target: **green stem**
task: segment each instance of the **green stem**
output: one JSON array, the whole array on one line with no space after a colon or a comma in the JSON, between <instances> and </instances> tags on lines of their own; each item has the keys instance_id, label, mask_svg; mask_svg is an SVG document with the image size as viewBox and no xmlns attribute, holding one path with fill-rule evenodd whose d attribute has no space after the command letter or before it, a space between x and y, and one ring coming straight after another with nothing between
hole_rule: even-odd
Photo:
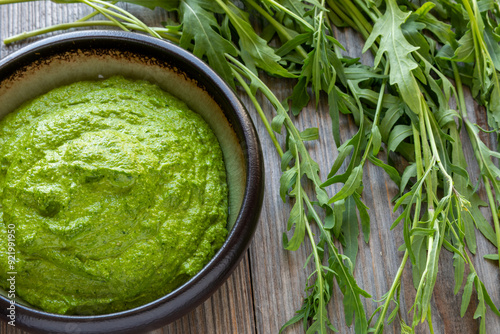
<instances>
[{"instance_id":1,"label":"green stem","mask_svg":"<svg viewBox=\"0 0 500 334\"><path fill-rule=\"evenodd\" d=\"M383 15L378 9L376 6L371 7L371 8L373 11L373 12L367 7L365 2L363 1L365 0L355 0L356 4L361 8L362 8L365 13L371 18L373 22L375 22ZM346 0L348 1L350 0Z\"/></svg>"},{"instance_id":2,"label":"green stem","mask_svg":"<svg viewBox=\"0 0 500 334\"><path fill-rule=\"evenodd\" d=\"M99 14L101 13L99 11L95 11L83 17L76 21L74 22L82 22L87 21ZM115 2L111 2L112 5L116 4L117 1L113 1ZM108 8L110 6L103 6L104 8Z\"/></svg>"},{"instance_id":3,"label":"green stem","mask_svg":"<svg viewBox=\"0 0 500 334\"><path fill-rule=\"evenodd\" d=\"M33 2L37 0L0 0L0 5L9 4L16 4L18 3Z\"/></svg>"},{"instance_id":4,"label":"green stem","mask_svg":"<svg viewBox=\"0 0 500 334\"><path fill-rule=\"evenodd\" d=\"M266 128L281 158L283 156L283 152L274 135L274 133L258 102L247 83L243 79L240 74L242 71L236 65L231 65L233 70L233 74L249 96ZM319 302L322 304L326 303L323 293L324 289L324 279L322 274L323 270L322 265L322 261L319 255L315 240L307 217L304 212L304 220L307 233L311 244L317 276L316 277L317 283L321 296ZM296 200L300 201L304 201L309 208L313 208L312 204L302 188L303 187L299 184L298 194ZM294 145L295 149L295 156L299 156L296 145ZM324 305L320 305L319 309L321 313L324 309ZM317 217L317 213L312 209L312 213L314 217ZM318 330L322 333L324 332L324 327L322 327ZM323 226L317 220L319 228L323 228ZM300 161L297 161L298 168L300 168ZM287 128L289 132L291 130Z\"/></svg>"},{"instance_id":5,"label":"green stem","mask_svg":"<svg viewBox=\"0 0 500 334\"><path fill-rule=\"evenodd\" d=\"M478 25L478 21L476 20L476 16L474 11L468 0L463 0L462 3L466 10L469 17L470 22L471 26L470 27L472 34L475 47L474 50L476 56L476 60L480 58L481 51L482 51L480 47L476 47L481 43L478 40L478 36L480 36L479 26ZM474 2L475 8L473 9L476 9L476 4Z\"/></svg>"},{"instance_id":6,"label":"green stem","mask_svg":"<svg viewBox=\"0 0 500 334\"><path fill-rule=\"evenodd\" d=\"M56 31L82 27L101 26L117 26L114 22L110 21L81 21L83 22L75 21L77 22L60 24L23 33L9 37L4 39L4 43L8 44L28 38L33 37L52 32ZM178 32L170 30L166 28L154 28L158 34L160 34L162 38L164 38L176 43L179 43L179 38L172 36L167 35L169 34L177 34ZM146 32L139 26L127 23L123 23L126 27L128 29Z\"/></svg>"},{"instance_id":7,"label":"green stem","mask_svg":"<svg viewBox=\"0 0 500 334\"><path fill-rule=\"evenodd\" d=\"M314 27L311 25L301 17L291 11L287 8L282 5L278 2L273 0L263 0L261 1L266 2L279 9L288 15L292 17L302 24L308 29L312 31L314 31Z\"/></svg>"},{"instance_id":8,"label":"green stem","mask_svg":"<svg viewBox=\"0 0 500 334\"><path fill-rule=\"evenodd\" d=\"M383 328L385 320L385 316L387 313L390 303L391 302L399 284L402 274L406 265L407 260L409 256L409 252L406 250L391 287L389 291L381 313L377 321L376 326L374 332L376 334L382 333Z\"/></svg>"},{"instance_id":9,"label":"green stem","mask_svg":"<svg viewBox=\"0 0 500 334\"><path fill-rule=\"evenodd\" d=\"M104 12L108 13L122 19L123 20L142 27L146 31L151 35L158 38L162 38L157 34L148 26L132 14L129 12L119 7L107 2L99 0L80 0L83 2L88 4L91 2L96 3L101 5L98 10L102 10L103 15ZM109 10L108 7L113 8L116 12ZM124 14L122 15L118 13Z\"/></svg>"},{"instance_id":10,"label":"green stem","mask_svg":"<svg viewBox=\"0 0 500 334\"><path fill-rule=\"evenodd\" d=\"M240 75L239 70L236 66L232 66L233 74L237 80L243 88L252 102L258 113L277 151L281 159L282 155L283 157L283 152L281 147L263 111L261 107L254 94L252 93L250 88Z\"/></svg>"},{"instance_id":11,"label":"green stem","mask_svg":"<svg viewBox=\"0 0 500 334\"><path fill-rule=\"evenodd\" d=\"M414 123L411 124L413 134L415 149L415 157L417 176L417 178L419 181L424 173L424 167L422 159L422 156L421 151L422 153L420 138L420 132Z\"/></svg>"},{"instance_id":12,"label":"green stem","mask_svg":"<svg viewBox=\"0 0 500 334\"><path fill-rule=\"evenodd\" d=\"M427 110L425 102L423 100L423 96L419 99L423 106L423 114L418 115L419 117L419 130L414 136L416 144L415 147L415 152L417 159L417 175L419 178L424 177L427 190L427 199L428 205L427 210L429 217L434 217L434 204L435 196L434 192L433 167L436 162L436 156L431 153L427 136L426 125L426 118ZM426 263L424 272L422 274L420 282L417 291L417 297L424 281L429 264L430 259L428 256ZM415 308L413 317L412 328L413 330L420 320L417 316L417 308ZM434 240L434 236L429 236L427 243L427 249L431 250ZM423 169L425 165L426 172L423 175L419 176L418 171ZM434 224L431 228L436 229L436 219L433 219ZM414 134L416 131L416 126L412 123L412 127L414 130ZM426 314L428 310L420 310L422 314ZM423 156L419 155L421 151ZM420 144L422 145L419 151Z\"/></svg>"},{"instance_id":13,"label":"green stem","mask_svg":"<svg viewBox=\"0 0 500 334\"><path fill-rule=\"evenodd\" d=\"M431 153L429 148L429 144L427 138L425 119L424 115L419 115L419 127L421 139L423 156L423 162L426 168L430 168L431 158ZM429 210L432 210L434 206L434 182L432 173L425 181L428 191L427 191ZM423 97L419 98L423 100ZM423 110L426 108L422 108Z\"/></svg>"},{"instance_id":14,"label":"green stem","mask_svg":"<svg viewBox=\"0 0 500 334\"><path fill-rule=\"evenodd\" d=\"M339 17L347 24L352 28L360 32L366 40L367 36L366 33L367 33L365 29L361 29L365 27L359 27L338 5L335 1L331 0L327 0L328 5L335 13Z\"/></svg>"},{"instance_id":15,"label":"green stem","mask_svg":"<svg viewBox=\"0 0 500 334\"><path fill-rule=\"evenodd\" d=\"M321 295L319 302L320 304L319 309L321 313L325 308L326 301L324 299L324 283L322 261L319 255L315 240L309 222L308 218L303 212L304 218L305 226L312 248L317 276L316 278L319 291ZM274 135L273 131L258 102L247 83L245 82L240 74L246 75L238 66L231 64L233 74L249 96L257 110L281 158L283 156L283 152ZM299 189L297 189L298 193L296 199L298 201L304 201L310 210L312 215L317 219L319 219L309 199L299 183L298 185ZM301 175L300 168L300 161L297 161L298 174ZM299 157L296 144L294 145L295 151L295 156ZM286 128L290 132L290 127L296 130L293 123ZM323 326L319 328L320 333L324 333L324 328ZM233 61L237 61L232 57L228 55L227 58ZM317 220L319 226L323 231L323 225ZM273 99L266 95L267 98L272 102ZM291 130L291 132L296 134L299 132ZM300 140L296 143L303 143ZM239 62L238 65L242 66Z\"/></svg>"},{"instance_id":16,"label":"green stem","mask_svg":"<svg viewBox=\"0 0 500 334\"><path fill-rule=\"evenodd\" d=\"M299 145L304 145L301 139L299 130L295 126L288 113L284 109L281 103L269 88L263 84L264 89L261 89L261 91L271 103L278 113L285 117L285 121L284 123L290 135L296 140ZM245 72L238 70L241 74L245 76L250 80L256 80L261 81L252 71ZM245 67L242 63L230 55L226 55L227 58L232 61L236 65L232 68L240 69Z\"/></svg>"},{"instance_id":17,"label":"green stem","mask_svg":"<svg viewBox=\"0 0 500 334\"><path fill-rule=\"evenodd\" d=\"M432 316L431 309L429 306L427 315L428 319L428 323L430 332L430 334L434 334L433 324L432 323Z\"/></svg>"},{"instance_id":18,"label":"green stem","mask_svg":"<svg viewBox=\"0 0 500 334\"><path fill-rule=\"evenodd\" d=\"M265 18L266 18L271 25L284 37L289 41L293 38L292 37L284 27L277 21L266 11L255 2L256 1L251 0L247 0L245 1L249 4ZM300 45L296 47L296 49L300 56L305 59L307 58L307 54L305 50Z\"/></svg>"},{"instance_id":19,"label":"green stem","mask_svg":"<svg viewBox=\"0 0 500 334\"><path fill-rule=\"evenodd\" d=\"M457 88L458 98L458 105L465 123L468 134L474 148L478 148L473 150L481 172L487 195L490 209L494 224L497 243L497 252L500 259L500 225L497 208L494 195L493 195L488 177L482 172L484 164L482 155L480 153L479 145L477 136L472 127L468 119L468 115L460 75L456 64L452 62L453 71ZM499 262L499 268L500 266L500 260Z\"/></svg>"},{"instance_id":20,"label":"green stem","mask_svg":"<svg viewBox=\"0 0 500 334\"><path fill-rule=\"evenodd\" d=\"M451 195L453 190L453 180L446 170L441 161L434 137L429 114L430 112L426 105L424 109L423 108L424 113L423 114L427 130L429 137L430 145L432 153L436 161L439 166L441 171L448 182L448 195Z\"/></svg>"},{"instance_id":21,"label":"green stem","mask_svg":"<svg viewBox=\"0 0 500 334\"><path fill-rule=\"evenodd\" d=\"M406 249L404 255L395 278L394 279L388 294L381 313L380 317L378 318L374 333L377 334L381 333L384 324L385 316L388 310L391 301L393 297L398 285L407 262L409 255L408 249L407 251ZM426 173L424 172L421 154L420 138L420 134L416 126L412 123L413 136L415 139L415 158L417 166L417 179L420 180ZM419 195L417 200L415 204L415 209L413 219L412 228L416 228L419 221L420 212L421 208L421 196L422 188L419 188ZM413 234L410 238L410 243L413 241L414 237Z\"/></svg>"},{"instance_id":22,"label":"green stem","mask_svg":"<svg viewBox=\"0 0 500 334\"><path fill-rule=\"evenodd\" d=\"M264 84L261 91L271 103L280 115L281 114L285 116L285 126L290 136L291 136L295 139L297 144L302 146L301 150L307 150L303 147L304 145L301 139L298 131L291 120L287 112L285 111L280 102L273 93ZM329 232L325 230L324 226L312 203L304 191L301 196L309 209L308 213L313 218L325 239L331 253L335 258L338 263L342 264L343 260L334 244ZM246 71L243 75L247 77L247 79L252 80L261 81L252 71ZM353 294L357 293L355 288L349 279L346 283L346 288ZM245 68L239 61L230 55L225 56L238 67ZM344 265L340 265L338 270L342 271L342 277L349 277L350 275ZM307 218L305 216L306 226L314 248L315 248L314 243ZM362 308L361 304L357 304L358 307ZM322 262L317 262L316 266Z\"/></svg>"},{"instance_id":23,"label":"green stem","mask_svg":"<svg viewBox=\"0 0 500 334\"><path fill-rule=\"evenodd\" d=\"M327 0L330 8L338 15L342 14L345 15L344 12L348 14L356 23L353 22L352 28L360 32L365 40L367 40L373 29L373 26L368 22L364 16L358 9L350 0ZM370 48L374 56L378 53L378 47L373 43ZM382 65L385 65L385 58L382 58L381 61ZM337 2L345 5L342 7L338 7ZM367 9L365 10L372 15L368 16L374 15ZM382 17L382 14L378 15ZM372 21L376 22L376 19ZM378 37L377 41L380 39Z\"/></svg>"},{"instance_id":24,"label":"green stem","mask_svg":"<svg viewBox=\"0 0 500 334\"><path fill-rule=\"evenodd\" d=\"M115 23L115 25L125 31L129 31L129 29L125 27L122 23L112 16L116 16L123 19L124 17L108 9L94 4L93 2L85 0L81 0L81 2L92 8L97 11L104 16L109 20Z\"/></svg>"},{"instance_id":25,"label":"green stem","mask_svg":"<svg viewBox=\"0 0 500 334\"><path fill-rule=\"evenodd\" d=\"M373 28L372 26L354 4L349 0L341 0L341 1L344 5L346 11L350 13L352 19L356 22L358 26L362 27L370 34ZM376 21L372 19L374 22Z\"/></svg>"},{"instance_id":26,"label":"green stem","mask_svg":"<svg viewBox=\"0 0 500 334\"><path fill-rule=\"evenodd\" d=\"M486 176L483 176L483 182L484 182L487 195L489 202L490 210L492 211L492 215L495 229L497 244L497 252L499 256L499 260L500 258L500 227L499 218L497 212L496 205L493 194L491 190L491 188L489 180ZM499 262L499 268L500 266L500 260Z\"/></svg>"},{"instance_id":27,"label":"green stem","mask_svg":"<svg viewBox=\"0 0 500 334\"><path fill-rule=\"evenodd\" d=\"M484 29L484 23L479 13L479 9L476 0L472 0L473 7L469 2L469 0L463 0L462 3L466 10L469 17L470 23L470 27L472 34L474 43L475 61L477 65L483 63L479 61L481 56L493 67L492 76L494 80L493 89L497 91L498 96L500 96L500 82L497 75L497 71L495 69L494 63L482 37L482 29ZM479 27L479 23L481 23L481 28Z\"/></svg>"},{"instance_id":28,"label":"green stem","mask_svg":"<svg viewBox=\"0 0 500 334\"><path fill-rule=\"evenodd\" d=\"M373 141L373 133L374 129L378 126L378 122L379 120L383 102L383 100L387 78L384 78L381 86L377 103L375 115L373 120L371 134L369 139L363 156L361 160L360 164L363 165L367 158ZM387 76L389 69L389 65L387 65L384 71L384 75Z\"/></svg>"},{"instance_id":29,"label":"green stem","mask_svg":"<svg viewBox=\"0 0 500 334\"><path fill-rule=\"evenodd\" d=\"M315 7L315 14L314 12L315 18L319 16L319 20L315 30L314 31L314 35L319 35L319 33L317 33L323 29L324 15L326 15L326 11L318 8L319 7ZM318 37L316 37L316 45L315 50L320 50L321 45L321 39ZM326 0L322 0L321 5L323 8ZM316 52L315 55L315 59L319 53L320 52ZM320 11L319 13L317 12Z\"/></svg>"},{"instance_id":30,"label":"green stem","mask_svg":"<svg viewBox=\"0 0 500 334\"><path fill-rule=\"evenodd\" d=\"M429 275L429 270L435 269L435 263L432 261L436 261L439 254L439 249L441 248L444 236L444 227L440 228L440 220L438 216L441 214L445 217L448 217L450 207L449 203L444 213L441 200L437 206L437 211L434 210L430 197L431 193L433 197L434 189L428 189L427 193L429 200L429 218L432 217L432 229L436 232L428 236L427 245L428 254L424 270L421 277L417 292L412 328L418 324L420 320L424 321L426 317L430 312L430 308L429 301L426 296L428 289L433 289L434 285L434 281L429 286L429 280L433 280L427 276L434 273L432 270ZM434 132L430 120L430 109L424 104L423 112L420 116L424 123L425 129L429 137L430 147L432 155L432 163L428 164L430 168L436 163L439 167L441 172L447 180L448 186L448 191L444 199L450 200L453 193L453 180L444 167L440 159L434 136ZM434 252L431 250L436 246L436 253L431 256ZM429 326L432 326L430 317L428 320ZM434 245L437 232L437 238L437 245ZM424 298L424 303L420 302L420 298Z\"/></svg>"}]
</instances>

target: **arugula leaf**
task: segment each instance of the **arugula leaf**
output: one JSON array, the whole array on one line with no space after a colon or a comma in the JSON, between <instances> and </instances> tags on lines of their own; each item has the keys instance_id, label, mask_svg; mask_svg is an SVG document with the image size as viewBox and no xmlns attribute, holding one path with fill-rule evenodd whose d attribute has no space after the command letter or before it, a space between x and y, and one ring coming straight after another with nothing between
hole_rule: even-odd
<instances>
[{"instance_id":1,"label":"arugula leaf","mask_svg":"<svg viewBox=\"0 0 500 334\"><path fill-rule=\"evenodd\" d=\"M362 182L363 170L360 164L353 169L351 174L350 174L341 190L334 195L328 202L330 204L345 199L350 196L360 187Z\"/></svg>"},{"instance_id":2,"label":"arugula leaf","mask_svg":"<svg viewBox=\"0 0 500 334\"><path fill-rule=\"evenodd\" d=\"M206 55L210 66L229 84L234 87L234 82L231 70L225 57L225 53L235 56L239 53L231 42L227 40L220 35L220 27L215 17L213 12L205 9L206 1L202 0L182 0L178 8L181 18L183 26L183 30L180 42L181 47L188 49L194 39L193 54L200 58Z\"/></svg>"},{"instance_id":3,"label":"arugula leaf","mask_svg":"<svg viewBox=\"0 0 500 334\"><path fill-rule=\"evenodd\" d=\"M372 31L363 48L363 53L368 50L379 36L381 36L380 47L375 57L374 66L378 66L384 53L386 53L390 64L390 84L398 86L404 101L414 113L420 114L422 110L418 84L412 72L419 66L410 54L419 48L411 45L406 39L402 31L401 26L409 16L409 13L405 13L401 11L394 0L386 0L387 9L384 15L375 24Z\"/></svg>"},{"instance_id":4,"label":"arugula leaf","mask_svg":"<svg viewBox=\"0 0 500 334\"><path fill-rule=\"evenodd\" d=\"M413 134L411 127L407 125L398 125L393 128L393 129L388 140L388 150L391 151L396 151L397 148L402 141L409 137Z\"/></svg>"},{"instance_id":5,"label":"arugula leaf","mask_svg":"<svg viewBox=\"0 0 500 334\"><path fill-rule=\"evenodd\" d=\"M356 263L356 259L358 251L358 237L359 235L358 220L356 212L356 203L353 196L348 196L345 200L345 207L344 216L342 220L342 232L343 236L342 240L343 248L343 253L349 258L352 265L354 267Z\"/></svg>"},{"instance_id":6,"label":"arugula leaf","mask_svg":"<svg viewBox=\"0 0 500 334\"><path fill-rule=\"evenodd\" d=\"M230 2L226 3L222 0L215 0L224 10L228 16L231 23L236 30L240 38L239 42L241 50L249 56L245 58L245 64L250 68L259 67L271 74L292 78L296 75L291 74L280 65L277 63L280 61L280 57L276 55L273 49L269 46L265 40L258 36L251 26L245 13L233 4Z\"/></svg>"},{"instance_id":7,"label":"arugula leaf","mask_svg":"<svg viewBox=\"0 0 500 334\"><path fill-rule=\"evenodd\" d=\"M472 32L469 30L458 42L458 47L455 51L454 58L453 56L452 60L460 62L471 62L474 60L474 56L475 48Z\"/></svg>"}]
</instances>

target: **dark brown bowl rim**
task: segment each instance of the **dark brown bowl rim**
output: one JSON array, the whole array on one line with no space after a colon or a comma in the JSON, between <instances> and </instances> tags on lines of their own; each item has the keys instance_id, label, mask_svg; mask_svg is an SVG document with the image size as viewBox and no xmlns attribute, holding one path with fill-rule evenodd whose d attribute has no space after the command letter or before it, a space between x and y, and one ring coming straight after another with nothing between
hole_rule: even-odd
<instances>
[{"instance_id":1,"label":"dark brown bowl rim","mask_svg":"<svg viewBox=\"0 0 500 334\"><path fill-rule=\"evenodd\" d=\"M169 42L140 34L128 32L108 30L104 31L93 30L67 33L47 38L33 43L15 52L0 60L0 81L9 76L16 70L44 54L56 53L62 50L73 50L86 45L96 45L114 47L138 48L152 52L161 53L178 64L182 64L181 70L197 76L196 78L223 109L227 117L231 117L232 125L243 147L247 176L243 201L238 217L224 244L208 264L197 274L182 286L165 296L145 305L118 313L90 316L73 316L53 314L16 304L16 326L35 332L66 333L70 332L81 333L135 333L156 329L179 318L200 304L214 293L230 275L247 249L256 228L262 205L264 189L264 172L262 152L256 130L248 113L233 91L209 66L189 52ZM0 295L0 312L3 321L7 319L9 300Z\"/></svg>"}]
</instances>

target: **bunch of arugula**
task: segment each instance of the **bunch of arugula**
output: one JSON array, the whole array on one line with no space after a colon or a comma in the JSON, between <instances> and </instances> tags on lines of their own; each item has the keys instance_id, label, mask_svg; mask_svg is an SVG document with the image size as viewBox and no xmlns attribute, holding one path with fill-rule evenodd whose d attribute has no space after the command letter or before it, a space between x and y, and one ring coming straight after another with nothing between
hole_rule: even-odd
<instances>
[{"instance_id":1,"label":"bunch of arugula","mask_svg":"<svg viewBox=\"0 0 500 334\"><path fill-rule=\"evenodd\" d=\"M439 255L442 246L455 253L454 259L455 275L455 295L460 290L463 281L465 264L469 264L469 273L462 298L461 315L465 313L470 301L472 286L476 288L479 301L474 317L481 317L480 332L485 333L485 303L498 315L500 314L478 276L466 250L475 253L476 247L474 225L498 248L500 233L498 218L497 199L500 171L490 159L499 155L482 142L478 134L480 129L468 119L462 84L467 83L480 103L485 105L490 125L498 135L498 79L494 61L500 54L498 46L498 35L493 33L492 24L498 26L499 15L497 3L485 1L471 5L465 0L462 5L443 1L437 2L447 10L468 14L452 16L451 25L429 13L437 4L425 3L421 7L409 2L403 3L415 11L402 10L394 0L386 0L384 14L378 11L375 3L371 2L372 7L361 6L360 11L353 11L349 5L339 9L354 16L367 15L375 25L352 26L360 32L367 27L370 34L365 45L365 50L374 43L378 43L375 68L384 55L387 61L384 66L390 66L390 82L394 92L406 105L405 112L410 122L395 125L387 142L389 150L396 148L402 139L413 143L414 151L412 162L403 173L400 190L404 191L410 177L417 177L411 189L397 200L396 207L403 206L404 210L392 226L404 221L405 254L399 270L391 288L385 296L374 332L382 332L387 311L394 295L398 295L394 302L398 305L400 280L402 271L409 256L412 262L414 283L417 290L411 331L421 321L430 316L430 300L436 279ZM482 203L470 182L457 125L463 122L475 151L496 231L486 222L478 208ZM452 95L458 103L459 112L454 111L451 102ZM452 74L457 86L456 90L445 74ZM389 317L389 322L393 320L397 311L397 306ZM484 20L490 24L490 29L484 29ZM486 256L491 259L498 259L498 254ZM438 187L443 189L444 195L439 196ZM463 34L457 43L456 33ZM427 209L422 212L424 198ZM442 46L437 53L437 44ZM466 63L459 68L459 62ZM470 29L462 31L465 26ZM385 116L393 117L391 113Z\"/></svg>"},{"instance_id":2,"label":"bunch of arugula","mask_svg":"<svg viewBox=\"0 0 500 334\"><path fill-rule=\"evenodd\" d=\"M474 318L481 317L480 333L485 333L485 303L500 316L473 266L468 252L476 253L475 226L498 248L500 241L497 194L500 190L500 171L492 159L500 157L498 152L489 148L481 139L480 133L486 131L470 121L461 83L469 86L474 97L485 108L490 126L497 135L500 124L500 88L498 77L500 66L500 7L495 0L464 0L459 3L441 0L420 4L411 1L329 0L303 2L299 0L244 0L244 8L226 0L133 0L125 1L151 8L160 7L177 14L178 25L149 27L113 3L100 0L60 1L55 2L79 2L95 8L94 13L72 23L53 26L5 39L6 43L51 31L85 26L106 25L146 32L156 37L168 39L204 59L232 86L240 85L248 95L265 126L282 160L281 197L295 199L287 226L294 233L290 239L284 234L285 249L297 250L305 239L309 239L315 270L309 277L303 306L283 328L301 320L308 333L335 330L326 312L335 279L342 292L346 322L349 326L354 320L356 333L382 332L385 324L393 321L399 311L400 280L407 260L411 260L416 295L412 325L401 324L403 331L412 332L420 321L427 320L432 331L430 300L436 280L439 255L442 247L454 253L455 293L462 287L466 264L469 272L463 293L461 311L462 317L469 304L473 287L477 292L479 302ZM363 169L367 160L384 169L401 190L395 204L402 212L393 225L404 224L404 257L391 287L381 300L382 304L367 321L361 298L371 296L358 286L353 275L358 246L357 241L357 209L365 241L369 241L370 223L367 208L361 200ZM298 115L310 101L309 87L317 104L322 94L328 98L334 140L338 148L338 155L325 182L320 181L318 164L311 158L304 142L318 139L318 129L312 128L300 131L295 127L291 114ZM469 178L460 138L461 123L465 126L476 155L494 224L494 230L478 208L483 204ZM342 56L342 46L333 36L333 26L357 29L366 41L364 51L371 50L375 56L374 67ZM297 79L296 84L288 101L280 101L259 77L259 70L278 77ZM352 115L359 127L358 132L343 144L340 139L339 112ZM398 152L410 163L401 175L389 162L388 154L392 151ZM277 114L271 121L266 120L258 90L272 104ZM266 23L263 33L258 35L249 21L249 10ZM326 187L341 182L343 187L332 197L328 196ZM285 150L281 147L274 133L281 134L283 127L286 131ZM305 191L304 178L313 185L315 199ZM334 239L342 241L343 253L335 246ZM320 232L318 237L313 234L311 223L315 224ZM102 14L107 20L89 20L97 14ZM385 142L386 162L380 159L384 146ZM490 254L486 258L498 260L498 254ZM348 165L342 174L338 173L343 163ZM0 0L0 4L22 1ZM397 306L387 315L393 302ZM374 328L369 324L377 316ZM452 104L457 100L458 112ZM276 39L280 47L273 47Z\"/></svg>"}]
</instances>

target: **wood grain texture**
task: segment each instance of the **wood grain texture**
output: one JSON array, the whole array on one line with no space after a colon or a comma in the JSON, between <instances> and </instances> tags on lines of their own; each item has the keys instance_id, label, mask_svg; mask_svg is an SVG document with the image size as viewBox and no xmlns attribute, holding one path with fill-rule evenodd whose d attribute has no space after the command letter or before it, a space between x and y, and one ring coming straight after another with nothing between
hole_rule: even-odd
<instances>
[{"instance_id":1,"label":"wood grain texture","mask_svg":"<svg viewBox=\"0 0 500 334\"><path fill-rule=\"evenodd\" d=\"M285 251L282 246L282 236L286 231L286 223L292 204L282 202L279 195L280 161L261 121L245 95L241 93L241 98L251 114L259 133L265 157L266 189L261 219L248 253L230 278L211 298L184 317L169 325L149 334L172 333L277 333L282 325L301 307L307 277L312 270L312 264L302 267L311 249L307 242L296 252ZM370 209L371 225L371 236L368 244L364 243L362 233L359 237L359 252L354 274L358 284L376 299L380 299L390 286L404 254L396 250L403 242L401 226L390 232L390 226L398 214L393 212L392 200L398 189L381 169L369 164L365 169L363 199ZM464 318L460 318L459 309L462 294L453 295L453 277L452 254L444 250L441 254L438 279L432 301L433 324L435 333L477 333L479 322L473 319L476 302L474 292L471 304ZM37 2L0 6L0 38L57 23L70 22L91 12L88 8L80 5L58 5L48 2ZM323 181L337 155L337 151L333 142L330 120L326 103L322 100L317 108L312 104L296 119L298 128L319 127L320 140L309 145L312 157L319 163ZM495 304L500 306L500 273L495 264L481 259L482 254L494 253L494 247L477 233L478 255L472 256L477 271L490 293ZM330 319L340 333L354 333L354 328L345 324L341 292L336 286L329 307ZM346 48L348 57L360 57L368 65L372 60L369 54L361 54L362 40L352 31L336 31L336 36ZM401 310L409 310L415 297L410 265L406 265L402 280ZM150 25L159 24L167 18L167 14L161 10L149 11L133 5L122 5ZM291 93L293 83L266 76L265 81L282 100ZM341 115L340 119L341 139L346 140L358 130L352 118ZM488 310L487 319L487 333L500 333L500 319ZM471 146L464 144L473 182L477 181L477 167L473 162L473 154ZM13 45L0 47L0 57L4 57L15 50L35 40L31 39ZM469 108L476 110L478 124L485 124L484 111L477 107L469 96L467 100ZM23 333L0 322L0 334ZM369 316L379 304L370 299L364 299ZM385 328L385 333L400 333L400 327L397 321ZM264 111L269 121L274 116L271 105L264 102ZM288 329L285 333L304 333L300 323ZM417 333L430 333L429 328L425 323L417 327ZM401 319L411 323L411 313L401 313ZM339 189L338 185L327 190L331 193ZM493 141L493 136L483 139Z\"/></svg>"}]
</instances>

